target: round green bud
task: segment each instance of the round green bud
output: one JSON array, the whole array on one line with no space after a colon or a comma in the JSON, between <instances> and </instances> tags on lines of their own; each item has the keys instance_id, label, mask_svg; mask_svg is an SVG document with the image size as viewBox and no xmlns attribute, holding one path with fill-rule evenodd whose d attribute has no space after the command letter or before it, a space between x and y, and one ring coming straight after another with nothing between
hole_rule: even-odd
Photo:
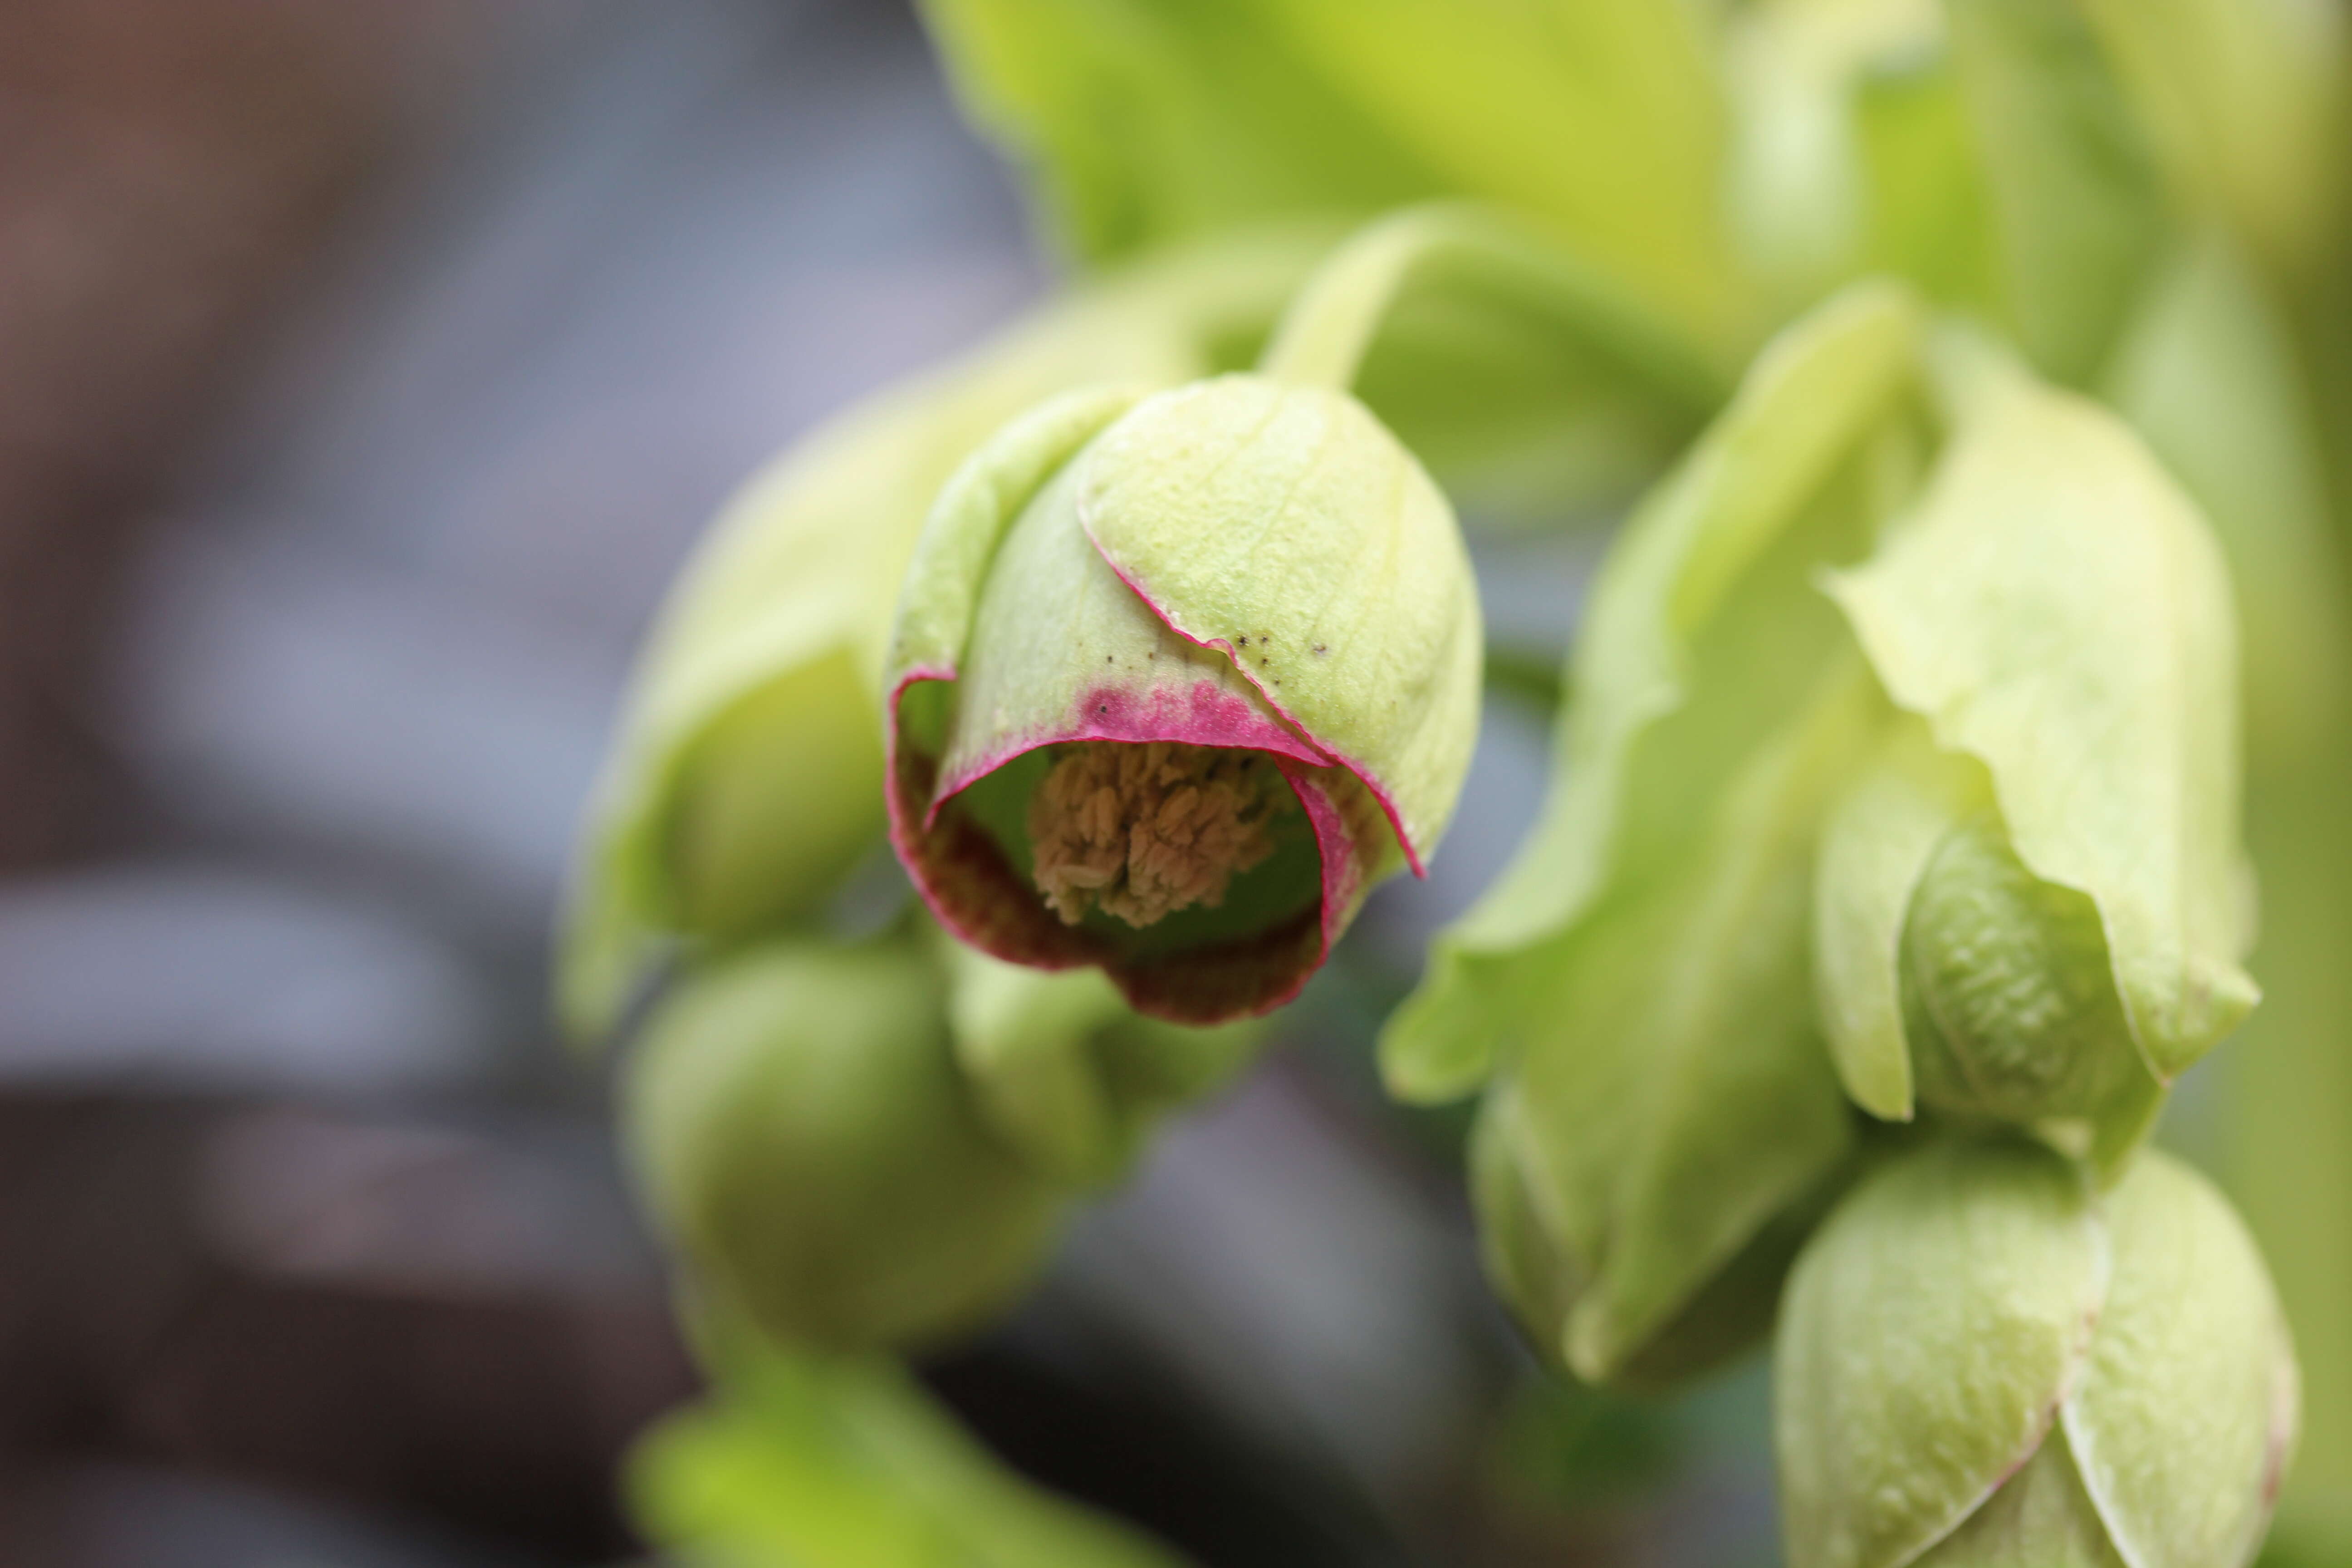
<instances>
[{"instance_id":1,"label":"round green bud","mask_svg":"<svg viewBox=\"0 0 2352 1568\"><path fill-rule=\"evenodd\" d=\"M1060 1206L1055 1190L989 1131L974 1106L950 1046L940 975L912 943L845 949L795 943L762 948L687 980L652 1018L625 1096L629 1147L650 1205L680 1247L695 1283L782 1341L836 1351L899 1346L967 1329L1006 1304L1028 1281L1052 1238Z\"/></svg>"},{"instance_id":2,"label":"round green bud","mask_svg":"<svg viewBox=\"0 0 2352 1568\"><path fill-rule=\"evenodd\" d=\"M2043 1146L2020 1141L1944 1141L1896 1160L1856 1186L1807 1246L1791 1275L1777 1334L1775 1434L1790 1568L2243 1568L2260 1548L2297 1426L2297 1379L2286 1330L2266 1270L2242 1225L2210 1183L2164 1154L2146 1152L2102 1199L2079 1168Z\"/></svg>"}]
</instances>

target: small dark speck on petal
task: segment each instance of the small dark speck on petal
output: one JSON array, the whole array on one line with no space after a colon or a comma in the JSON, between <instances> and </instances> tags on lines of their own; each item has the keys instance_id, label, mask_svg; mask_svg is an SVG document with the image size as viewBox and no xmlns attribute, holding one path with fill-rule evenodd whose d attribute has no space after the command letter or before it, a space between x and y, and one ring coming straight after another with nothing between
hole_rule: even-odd
<instances>
[{"instance_id":1,"label":"small dark speck on petal","mask_svg":"<svg viewBox=\"0 0 2352 1568\"><path fill-rule=\"evenodd\" d=\"M1313 646L1313 653L1319 656L1328 653L1328 646L1320 642Z\"/></svg>"},{"instance_id":2,"label":"small dark speck on petal","mask_svg":"<svg viewBox=\"0 0 2352 1568\"><path fill-rule=\"evenodd\" d=\"M1249 637L1246 636L1242 636L1239 639L1239 646L1245 648L1249 644Z\"/></svg>"},{"instance_id":3,"label":"small dark speck on petal","mask_svg":"<svg viewBox=\"0 0 2352 1568\"><path fill-rule=\"evenodd\" d=\"M1115 659L1114 656L1106 655L1106 663L1115 663Z\"/></svg>"}]
</instances>

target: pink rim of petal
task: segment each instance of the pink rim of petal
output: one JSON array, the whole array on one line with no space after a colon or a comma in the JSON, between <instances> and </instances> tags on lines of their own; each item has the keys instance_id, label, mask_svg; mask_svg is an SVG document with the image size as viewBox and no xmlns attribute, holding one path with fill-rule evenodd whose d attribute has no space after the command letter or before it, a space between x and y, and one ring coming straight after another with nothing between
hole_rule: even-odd
<instances>
[{"instance_id":1,"label":"pink rim of petal","mask_svg":"<svg viewBox=\"0 0 2352 1568\"><path fill-rule=\"evenodd\" d=\"M1140 743L1172 742L1222 749L1255 750L1312 766L1329 766L1334 760L1288 728L1255 710L1246 698L1202 679L1183 692L1163 684L1140 695L1132 689L1106 684L1082 692L1072 709L1073 721L1044 732L1023 738L964 763L940 782L923 824L927 829L934 826L940 812L955 795L1027 752L1046 745L1087 741Z\"/></svg>"},{"instance_id":2,"label":"pink rim of petal","mask_svg":"<svg viewBox=\"0 0 2352 1568\"><path fill-rule=\"evenodd\" d=\"M1316 968L1328 959L1362 899L1364 876L1358 843L1340 806L1318 780L1297 769L1276 761L1303 808L1307 811L1316 837L1321 867L1322 887L1321 927L1322 945ZM1305 975L1280 1001L1287 1003L1304 984L1308 975Z\"/></svg>"},{"instance_id":3,"label":"pink rim of petal","mask_svg":"<svg viewBox=\"0 0 2352 1568\"><path fill-rule=\"evenodd\" d=\"M1076 955L1057 963L1008 950L957 917L920 869L925 861L919 839L933 829L941 809L954 795L1028 752L1047 744L1089 740L1132 744L1168 741L1260 752L1272 757L1306 814L1316 837L1320 879L1318 952L1287 985L1250 1008L1245 1016L1264 1016L1289 1003L1324 963L1355 913L1364 889L1366 860L1340 805L1315 774L1336 765L1281 724L1256 712L1244 698L1202 680L1183 698L1164 686L1140 703L1130 689L1102 686L1083 693L1073 710L1079 717L1066 730L1027 739L959 770L951 787L938 787L919 822L906 808L898 784L899 741L898 709L906 692L919 682L958 679L952 667L920 667L903 673L889 693L886 763L891 840L927 908L940 925L970 944L1000 958L1044 968L1078 967L1091 961Z\"/></svg>"},{"instance_id":4,"label":"pink rim of petal","mask_svg":"<svg viewBox=\"0 0 2352 1568\"><path fill-rule=\"evenodd\" d=\"M1276 712L1324 754L1333 765L1344 767L1362 783L1384 813L1411 871L1417 878L1427 877L1422 855L1406 832L1400 815L1389 793L1368 768L1328 744L1273 695L1270 688L1252 672L1234 647L1227 639L1198 637L1176 623L1164 606L1134 574L1108 554L1082 516L1081 524L1097 552L1113 572L1172 633L1191 645L1221 652Z\"/></svg>"}]
</instances>

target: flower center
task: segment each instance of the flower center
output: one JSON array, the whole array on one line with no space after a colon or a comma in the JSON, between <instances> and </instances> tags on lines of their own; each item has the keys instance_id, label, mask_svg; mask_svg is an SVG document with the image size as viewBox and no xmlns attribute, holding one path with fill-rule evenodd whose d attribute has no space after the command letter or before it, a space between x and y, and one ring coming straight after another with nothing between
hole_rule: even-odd
<instances>
[{"instance_id":1,"label":"flower center","mask_svg":"<svg viewBox=\"0 0 2352 1568\"><path fill-rule=\"evenodd\" d=\"M1086 742L1066 746L1031 798L1028 813L1036 887L1066 924L1076 924L1097 907L1139 929L1192 906L1221 906L1233 877L1264 863L1276 847L1266 824L1290 795L1276 769L1259 752L1163 742L1140 743Z\"/></svg>"}]
</instances>

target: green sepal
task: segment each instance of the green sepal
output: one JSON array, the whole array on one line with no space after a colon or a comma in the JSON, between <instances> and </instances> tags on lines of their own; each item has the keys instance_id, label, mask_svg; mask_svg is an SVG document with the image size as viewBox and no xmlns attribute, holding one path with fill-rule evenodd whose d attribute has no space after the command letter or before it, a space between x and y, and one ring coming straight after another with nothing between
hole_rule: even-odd
<instances>
[{"instance_id":1,"label":"green sepal","mask_svg":"<svg viewBox=\"0 0 2352 1568\"><path fill-rule=\"evenodd\" d=\"M1937 347L1958 426L1916 512L1871 562L1827 579L1888 695L1928 722L1937 745L1984 763L2014 850L2037 879L2086 893L2098 906L2123 1005L2150 1071L2168 1083L2242 1021L2260 994L2238 963L2247 940L2238 834L2239 755L2236 631L2226 569L2201 516L2129 429L2100 406L2041 384L1962 339Z\"/></svg>"},{"instance_id":2,"label":"green sepal","mask_svg":"<svg viewBox=\"0 0 2352 1568\"><path fill-rule=\"evenodd\" d=\"M2091 1499L2063 1429L2053 1432L2019 1472L2007 1479L1959 1528L1916 1561L1919 1568L2133 1568L2118 1552Z\"/></svg>"},{"instance_id":3,"label":"green sepal","mask_svg":"<svg viewBox=\"0 0 2352 1568\"><path fill-rule=\"evenodd\" d=\"M1654 1376L1674 1359L1655 1348L1761 1233L1848 1158L1854 1128L1814 1024L1805 956L1814 826L1826 795L1866 737L1859 685L1851 673L1831 682L1801 721L1744 763L1684 868L1604 907L1528 985L1521 1043L1490 1092L1481 1150L1481 1223L1494 1230L1488 1263L1527 1317L1557 1340L1550 1352L1588 1382L1617 1381L1646 1362Z\"/></svg>"},{"instance_id":4,"label":"green sepal","mask_svg":"<svg viewBox=\"0 0 2352 1568\"><path fill-rule=\"evenodd\" d=\"M2205 1178L2159 1152L2144 1154L2105 1203L2113 1247L2113 1279L2084 1376L2066 1404L2063 1421L2091 1496L2132 1568L2244 1568L2260 1549L2292 1451L2298 1424L2298 1380L2287 1328L2265 1266L2242 1222Z\"/></svg>"},{"instance_id":5,"label":"green sepal","mask_svg":"<svg viewBox=\"0 0 2352 1568\"><path fill-rule=\"evenodd\" d=\"M1529 980L1555 965L1554 948L1599 906L1613 884L1675 839L1742 753L1799 703L1841 636L1821 615L1809 578L1814 563L1856 548L1851 514L1869 508L1876 480L1902 481L1855 455L1901 403L1914 373L1921 312L1899 287L1859 284L1787 331L1759 358L1731 405L1629 523L1595 584L1570 671L1571 703L1556 736L1554 781L1538 824L1501 879L1433 945L1427 976L1382 1034L1381 1065L1391 1092L1410 1101L1442 1101L1475 1090L1520 1029ZM1791 536L1804 535L1805 551L1781 561L1768 587L1753 578Z\"/></svg>"},{"instance_id":6,"label":"green sepal","mask_svg":"<svg viewBox=\"0 0 2352 1568\"><path fill-rule=\"evenodd\" d=\"M2062 1401L2080 1379L2109 1280L2106 1242L2087 1183L2068 1161L2033 1143L1948 1141L1903 1157L1862 1182L1822 1226L1796 1263L1783 1303L1775 1350L1775 1441L1790 1568L1903 1568L1960 1527L2002 1481L2022 1471L2053 1431Z\"/></svg>"},{"instance_id":7,"label":"green sepal","mask_svg":"<svg viewBox=\"0 0 2352 1568\"><path fill-rule=\"evenodd\" d=\"M2168 1091L2147 1067L2116 993L2113 966L2095 904L2080 891L2038 879L2018 859L1996 812L1981 806L1952 822L1921 871L1905 925L1901 972L1906 1034L1923 1102L1966 1119L1990 1119L2035 1129L2064 1152L2090 1161L2106 1182L2119 1175L2161 1111Z\"/></svg>"},{"instance_id":8,"label":"green sepal","mask_svg":"<svg viewBox=\"0 0 2352 1568\"><path fill-rule=\"evenodd\" d=\"M1903 936L1913 896L1937 847L1955 825L1990 797L1980 766L1937 751L1918 721L1896 715L1879 747L1832 806L1822 829L1814 891L1812 950L1818 1008L1834 1064L1848 1093L1860 1107L1883 1120L1908 1121L1915 1113L1914 1073L1905 1026L1902 987Z\"/></svg>"},{"instance_id":9,"label":"green sepal","mask_svg":"<svg viewBox=\"0 0 2352 1568\"><path fill-rule=\"evenodd\" d=\"M1076 506L1084 531L1115 571L1187 641L1224 651L1265 701L1378 793L1416 864L1427 860L1452 814L1476 739L1483 632L1475 584L1452 508L1415 458L1352 395L1315 386L1287 386L1257 375L1228 375L1160 395L1133 408L1088 449L1077 475Z\"/></svg>"},{"instance_id":10,"label":"green sepal","mask_svg":"<svg viewBox=\"0 0 2352 1568\"><path fill-rule=\"evenodd\" d=\"M894 693L910 675L935 671L941 679L958 670L980 615L986 577L1007 531L1042 489L1092 439L1144 395L1140 386L1122 385L1076 389L1054 397L1006 424L962 461L942 489L908 563L900 589L884 678L886 689Z\"/></svg>"}]
</instances>

